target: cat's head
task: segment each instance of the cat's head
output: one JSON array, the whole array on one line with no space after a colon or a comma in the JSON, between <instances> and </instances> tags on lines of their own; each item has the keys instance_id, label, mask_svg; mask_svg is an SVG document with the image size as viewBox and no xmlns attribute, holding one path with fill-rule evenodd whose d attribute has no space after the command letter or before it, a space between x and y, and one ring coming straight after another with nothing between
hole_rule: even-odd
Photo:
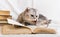
<instances>
[{"instance_id":1,"label":"cat's head","mask_svg":"<svg viewBox=\"0 0 60 37\"><path fill-rule=\"evenodd\" d=\"M31 20L29 21L31 22L35 21L36 24L36 18L39 16L36 15L37 11L36 9L32 8L26 8L25 11L25 15L24 19L27 21Z\"/></svg>"}]
</instances>

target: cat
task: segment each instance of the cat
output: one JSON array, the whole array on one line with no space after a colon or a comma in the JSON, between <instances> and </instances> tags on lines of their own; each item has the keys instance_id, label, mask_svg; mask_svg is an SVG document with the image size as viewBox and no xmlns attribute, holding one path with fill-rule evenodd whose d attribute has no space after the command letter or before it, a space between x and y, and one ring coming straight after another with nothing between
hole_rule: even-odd
<instances>
[{"instance_id":1,"label":"cat","mask_svg":"<svg viewBox=\"0 0 60 37\"><path fill-rule=\"evenodd\" d=\"M36 25L36 17L37 19L36 11L37 13L36 9L32 8L26 8L25 11L20 14L17 19L18 22L23 24L26 25Z\"/></svg>"}]
</instances>

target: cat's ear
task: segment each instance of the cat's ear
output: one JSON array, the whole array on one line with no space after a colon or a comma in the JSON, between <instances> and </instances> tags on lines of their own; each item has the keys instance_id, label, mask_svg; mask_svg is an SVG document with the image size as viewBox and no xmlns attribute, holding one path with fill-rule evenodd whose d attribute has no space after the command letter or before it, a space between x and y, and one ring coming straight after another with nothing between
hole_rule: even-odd
<instances>
[{"instance_id":1,"label":"cat's ear","mask_svg":"<svg viewBox=\"0 0 60 37\"><path fill-rule=\"evenodd\" d=\"M26 7L25 12L28 12L29 9L27 8Z\"/></svg>"}]
</instances>

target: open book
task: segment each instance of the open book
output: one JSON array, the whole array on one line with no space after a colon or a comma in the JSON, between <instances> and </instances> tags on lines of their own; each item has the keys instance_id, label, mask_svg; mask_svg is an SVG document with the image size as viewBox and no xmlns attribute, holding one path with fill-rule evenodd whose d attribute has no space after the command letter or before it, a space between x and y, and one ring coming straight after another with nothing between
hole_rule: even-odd
<instances>
[{"instance_id":1,"label":"open book","mask_svg":"<svg viewBox=\"0 0 60 37\"><path fill-rule=\"evenodd\" d=\"M11 19L7 19L7 20L9 24L21 26L26 28L31 29L31 33L38 33L49 34L55 34L56 33L54 29L47 28L45 27L33 26L26 26L22 24L21 24L18 22Z\"/></svg>"}]
</instances>

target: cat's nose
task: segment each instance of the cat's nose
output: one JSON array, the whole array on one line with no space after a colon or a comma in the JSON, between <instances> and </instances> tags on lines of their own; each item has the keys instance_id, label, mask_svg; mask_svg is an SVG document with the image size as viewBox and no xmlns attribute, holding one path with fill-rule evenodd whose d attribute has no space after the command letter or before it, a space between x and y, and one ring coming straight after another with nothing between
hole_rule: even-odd
<instances>
[{"instance_id":1,"label":"cat's nose","mask_svg":"<svg viewBox=\"0 0 60 37\"><path fill-rule=\"evenodd\" d=\"M35 20L34 22L36 22Z\"/></svg>"}]
</instances>

